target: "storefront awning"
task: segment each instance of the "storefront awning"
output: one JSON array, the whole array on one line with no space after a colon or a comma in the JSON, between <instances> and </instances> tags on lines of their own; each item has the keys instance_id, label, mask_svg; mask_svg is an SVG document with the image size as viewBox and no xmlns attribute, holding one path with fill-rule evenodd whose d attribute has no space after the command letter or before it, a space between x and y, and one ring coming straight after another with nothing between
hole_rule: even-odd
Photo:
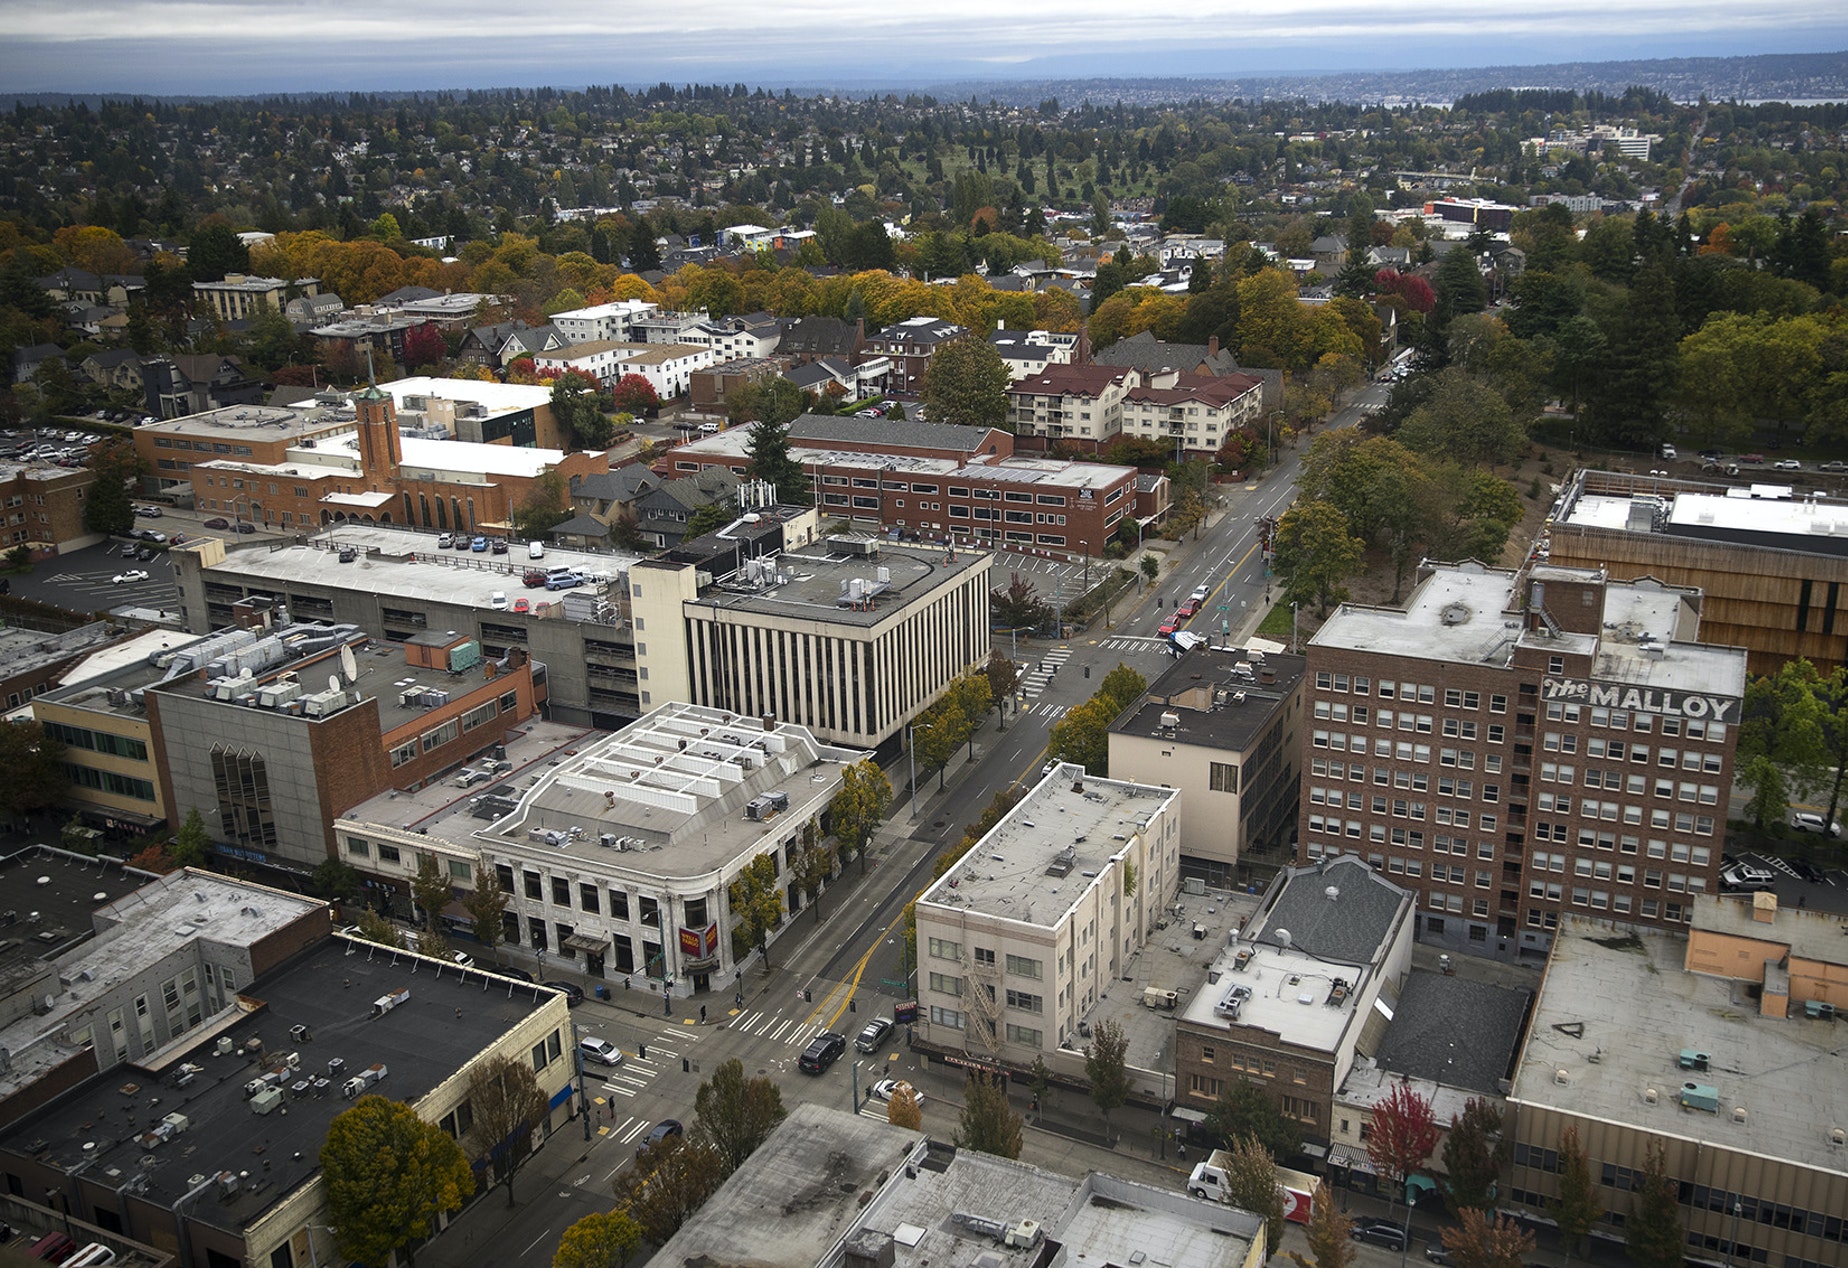
<instances>
[{"instance_id":1,"label":"storefront awning","mask_svg":"<svg viewBox=\"0 0 1848 1268\"><path fill-rule=\"evenodd\" d=\"M1186 1122L1198 1124L1205 1123L1207 1116L1205 1112L1185 1106L1177 1106L1170 1111L1173 1118Z\"/></svg>"},{"instance_id":2,"label":"storefront awning","mask_svg":"<svg viewBox=\"0 0 1848 1268\"><path fill-rule=\"evenodd\" d=\"M590 954L599 954L607 951L610 944L610 937L578 933L573 933L565 938L561 944L563 949Z\"/></svg>"}]
</instances>

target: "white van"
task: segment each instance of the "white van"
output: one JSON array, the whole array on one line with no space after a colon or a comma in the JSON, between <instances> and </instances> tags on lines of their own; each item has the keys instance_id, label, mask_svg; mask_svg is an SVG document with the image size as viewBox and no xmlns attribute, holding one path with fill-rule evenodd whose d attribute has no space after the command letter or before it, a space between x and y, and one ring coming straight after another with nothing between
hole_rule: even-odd
<instances>
[{"instance_id":1,"label":"white van","mask_svg":"<svg viewBox=\"0 0 1848 1268\"><path fill-rule=\"evenodd\" d=\"M536 560L544 558L544 547L542 542L536 540L529 542L528 548L528 555L529 559Z\"/></svg>"}]
</instances>

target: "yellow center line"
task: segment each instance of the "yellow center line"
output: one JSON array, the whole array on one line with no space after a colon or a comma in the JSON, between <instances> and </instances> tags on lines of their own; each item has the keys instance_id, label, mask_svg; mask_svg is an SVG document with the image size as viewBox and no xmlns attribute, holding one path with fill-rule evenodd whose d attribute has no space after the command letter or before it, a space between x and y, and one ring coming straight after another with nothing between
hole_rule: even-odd
<instances>
[{"instance_id":1,"label":"yellow center line","mask_svg":"<svg viewBox=\"0 0 1848 1268\"><path fill-rule=\"evenodd\" d=\"M848 1004L854 997L870 959L886 937L903 924L904 912L902 906L898 916L876 936L872 944L860 958L850 979L836 984L824 995L824 1000L805 1017L804 1026L820 1025L822 1029L830 1029L847 1010ZM820 1020L826 1015L826 1021Z\"/></svg>"}]
</instances>

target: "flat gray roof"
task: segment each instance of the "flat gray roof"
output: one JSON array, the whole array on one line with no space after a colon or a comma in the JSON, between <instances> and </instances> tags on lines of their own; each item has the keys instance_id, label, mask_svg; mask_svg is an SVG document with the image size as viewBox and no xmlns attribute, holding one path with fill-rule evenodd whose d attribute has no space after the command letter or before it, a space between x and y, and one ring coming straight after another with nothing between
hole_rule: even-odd
<instances>
[{"instance_id":1,"label":"flat gray roof","mask_svg":"<svg viewBox=\"0 0 1848 1268\"><path fill-rule=\"evenodd\" d=\"M60 951L60 942L38 940L39 932L67 935L58 962L59 976L70 984L57 992L50 1013L28 1015L0 1029L0 1045L13 1055L8 1072L0 1076L0 1091L9 1092L28 1083L77 1051L63 1036L90 1020L103 1027L95 1005L108 991L201 937L228 946L247 947L327 904L323 902L190 869L155 878L95 863L79 868L43 855L0 870L0 900L38 898L38 910L21 912L21 925L11 927L48 951ZM39 876L51 877L58 885L38 885Z\"/></svg>"},{"instance_id":2,"label":"flat gray roof","mask_svg":"<svg viewBox=\"0 0 1848 1268\"><path fill-rule=\"evenodd\" d=\"M1840 1173L1842 1152L1829 1141L1830 1128L1845 1126L1838 1107L1848 1103L1848 1063L1842 1062L1838 1022L1824 1020L1762 1018L1756 993L1744 983L1686 973L1687 938L1651 929L1636 929L1569 915L1561 918L1509 1099L1665 1135ZM1686 1082L1716 1089L1718 1112L1682 1108L1677 1097ZM1678 1058L1683 1049L1710 1054L1709 1071L1682 1070Z\"/></svg>"},{"instance_id":3,"label":"flat gray roof","mask_svg":"<svg viewBox=\"0 0 1848 1268\"><path fill-rule=\"evenodd\" d=\"M643 555L620 552L593 553L548 546L543 560L528 560L524 546L515 542L505 555L437 550L435 533L383 526L344 524L319 532L302 545L247 547L230 550L223 562L203 570L209 584L217 574L228 574L255 585L313 584L329 588L373 591L386 599L467 605L491 614L493 595L502 593L511 601L525 596L535 610L560 603L566 593L585 593L598 588L597 576L615 580ZM548 569L567 566L593 578L592 584L564 593L522 588L522 575L529 568ZM363 551L363 559L342 565L338 548L351 545ZM507 620L517 623L521 618L507 611Z\"/></svg>"},{"instance_id":4,"label":"flat gray roof","mask_svg":"<svg viewBox=\"0 0 1848 1268\"><path fill-rule=\"evenodd\" d=\"M239 992L262 1005L225 1031L206 1026L191 1032L198 1042L190 1052L171 1050L174 1067L185 1057L203 1068L188 1088L176 1090L157 1077L165 1071L115 1067L12 1130L12 1144L44 1142L47 1158L67 1170L86 1165L102 1176L146 1176L145 1198L169 1207L194 1187L193 1175L224 1170L247 1172L234 1199L197 1201L189 1210L194 1218L228 1230L241 1230L319 1171L318 1156L330 1121L351 1105L341 1094L341 1081L380 1063L389 1070L375 1091L408 1104L420 1100L534 1011L551 1006L566 1025L564 1003L555 992L334 935ZM300 1065L288 1078L310 1084L302 1093L285 1083L286 1113L254 1114L243 1086L265 1070L242 1051L253 1040L264 1054L299 1053ZM114 1123L154 1124L173 1111L189 1122L181 1139L151 1146ZM371 1016L373 1000L407 987L411 998L379 1017ZM227 1033L235 1044L232 1055L212 1056L211 1040ZM309 1027L309 1039L295 1043L289 1031L297 1023ZM339 1058L345 1069L330 1075L329 1058Z\"/></svg>"},{"instance_id":5,"label":"flat gray roof","mask_svg":"<svg viewBox=\"0 0 1848 1268\"><path fill-rule=\"evenodd\" d=\"M1076 764L1061 763L1034 785L1017 806L958 864L933 884L919 900L1050 928L1096 883L1103 867L1126 847L1129 835L1140 830L1157 811L1171 808L1181 794L1176 789L1094 777ZM1064 876L1049 875L1049 868L1065 851L1069 865Z\"/></svg>"},{"instance_id":6,"label":"flat gray roof","mask_svg":"<svg viewBox=\"0 0 1848 1268\"><path fill-rule=\"evenodd\" d=\"M881 543L875 556L829 552L826 541L768 558L771 578L754 584L743 570L700 590L697 605L717 611L741 611L868 627L888 618L895 609L925 599L943 587L960 582L968 573L987 570L993 557L985 550L908 547ZM853 589L856 581L871 603L853 604Z\"/></svg>"},{"instance_id":7,"label":"flat gray roof","mask_svg":"<svg viewBox=\"0 0 1848 1268\"><path fill-rule=\"evenodd\" d=\"M655 876L688 877L712 873L771 836L793 831L835 794L843 767L870 755L864 751L819 743L807 729L782 722L766 732L759 720L677 701L661 707L636 722L577 747L503 791L489 789L513 803L503 814L488 821L453 814L430 827L441 836L462 843L570 859L604 868L629 867ZM402 822L404 806L383 806L377 797L345 817L364 820L369 810L385 813L384 823ZM758 818L748 817L747 806L759 802ZM760 799L787 799L781 808Z\"/></svg>"},{"instance_id":8,"label":"flat gray roof","mask_svg":"<svg viewBox=\"0 0 1848 1268\"><path fill-rule=\"evenodd\" d=\"M1501 1081L1509 1075L1533 993L1441 973L1415 970L1409 975L1376 1058L1385 1070L1490 1095L1501 1095Z\"/></svg>"},{"instance_id":9,"label":"flat gray roof","mask_svg":"<svg viewBox=\"0 0 1848 1268\"><path fill-rule=\"evenodd\" d=\"M1300 684L1306 665L1306 657L1286 654L1264 656L1255 663L1244 649L1202 645L1186 652L1148 687L1139 708L1121 715L1110 727L1110 732L1157 738L1171 736L1178 742L1230 752L1243 751L1270 722L1278 708ZM1162 716L1173 712L1181 720L1171 731L1162 727ZM1211 692L1211 705L1203 708L1190 696Z\"/></svg>"}]
</instances>

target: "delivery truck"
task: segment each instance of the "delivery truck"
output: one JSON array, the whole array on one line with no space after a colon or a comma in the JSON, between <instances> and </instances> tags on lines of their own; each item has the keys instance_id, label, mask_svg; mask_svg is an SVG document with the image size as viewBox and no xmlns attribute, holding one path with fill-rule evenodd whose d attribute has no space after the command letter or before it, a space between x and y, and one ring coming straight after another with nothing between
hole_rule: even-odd
<instances>
[{"instance_id":1,"label":"delivery truck","mask_svg":"<svg viewBox=\"0 0 1848 1268\"><path fill-rule=\"evenodd\" d=\"M1279 1185L1283 1192L1285 1217L1288 1221L1306 1224L1310 1220L1314 1202L1322 1184L1321 1179L1313 1175L1279 1167L1276 1172ZM1228 1176L1233 1163L1229 1152L1215 1149L1207 1159L1194 1167L1188 1182L1188 1191L1193 1197L1230 1203Z\"/></svg>"}]
</instances>

